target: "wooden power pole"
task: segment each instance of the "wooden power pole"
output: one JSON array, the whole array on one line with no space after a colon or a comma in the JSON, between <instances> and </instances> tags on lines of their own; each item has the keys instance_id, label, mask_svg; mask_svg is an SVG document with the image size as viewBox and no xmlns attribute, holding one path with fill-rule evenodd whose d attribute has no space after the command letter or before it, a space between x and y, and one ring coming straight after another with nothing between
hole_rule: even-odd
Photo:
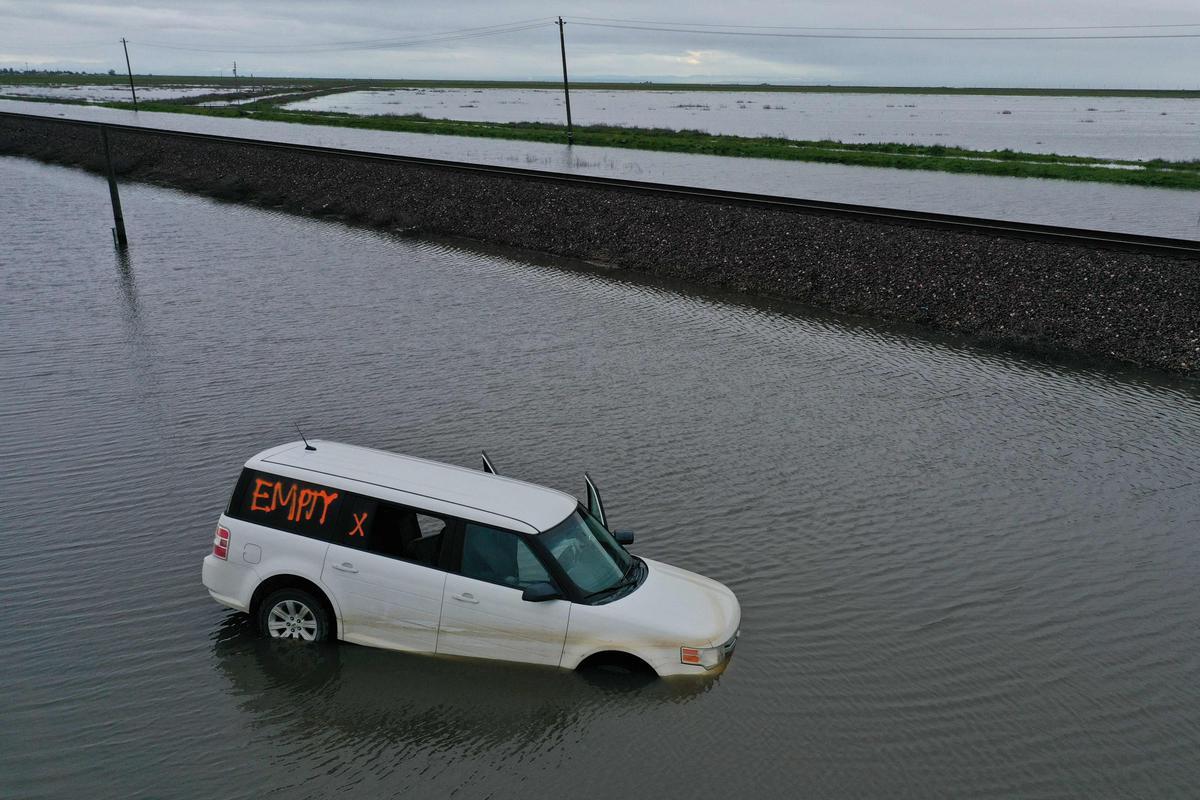
<instances>
[{"instance_id":1,"label":"wooden power pole","mask_svg":"<svg viewBox=\"0 0 1200 800\"><path fill-rule=\"evenodd\" d=\"M127 71L134 109L136 112L137 108L137 104L136 91L134 85L127 46L127 41L123 36L121 42L123 46L127 67Z\"/></svg>"},{"instance_id":2,"label":"wooden power pole","mask_svg":"<svg viewBox=\"0 0 1200 800\"><path fill-rule=\"evenodd\" d=\"M560 15L557 20L557 24L560 32L560 46L562 62L563 80L566 113L567 129L567 140L568 144L573 144L573 129L571 113L567 64L565 48L564 21Z\"/></svg>"}]
</instances>

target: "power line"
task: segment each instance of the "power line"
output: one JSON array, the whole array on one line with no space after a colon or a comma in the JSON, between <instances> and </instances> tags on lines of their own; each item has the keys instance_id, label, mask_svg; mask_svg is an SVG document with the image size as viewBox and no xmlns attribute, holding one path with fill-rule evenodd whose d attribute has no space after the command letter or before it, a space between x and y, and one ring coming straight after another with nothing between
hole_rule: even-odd
<instances>
[{"instance_id":1,"label":"power line","mask_svg":"<svg viewBox=\"0 0 1200 800\"><path fill-rule=\"evenodd\" d=\"M152 48L193 52L227 54L232 53L244 53L264 55L279 54L295 54L373 50L385 50L472 39L520 32L543 27L551 23L545 20L537 19L497 25L462 29L424 36L290 45L253 45L245 47L221 47L217 48L144 42L130 42Z\"/></svg>"},{"instance_id":2,"label":"power line","mask_svg":"<svg viewBox=\"0 0 1200 800\"><path fill-rule=\"evenodd\" d=\"M777 26L695 23L673 21L607 18L580 16L569 18L577 21L608 22L683 27L766 30L827 31L852 31L935 32L939 31L954 32L1090 30L1156 29L1173 28L1200 28L1200 23L1143 24L1133 25L1046 26L978 27L866 27L840 26Z\"/></svg>"},{"instance_id":3,"label":"power line","mask_svg":"<svg viewBox=\"0 0 1200 800\"><path fill-rule=\"evenodd\" d=\"M112 44L112 39L98 40L54 43L53 46L56 49L73 48L89 48Z\"/></svg>"},{"instance_id":4,"label":"power line","mask_svg":"<svg viewBox=\"0 0 1200 800\"><path fill-rule=\"evenodd\" d=\"M1200 33L1133 33L1050 35L990 35L982 36L906 35L921 32L963 32L1137 30L1200 28L1200 23L1185 23L1125 25L997 27L850 27L822 26L769 26L676 22L598 17L573 17L568 20L582 26L605 28L710 35L816 39L855 39L935 41L942 40L972 41L1005 40L1033 41L1040 40L1143 39L1200 38ZM532 18L493 25L459 29L426 35L300 44L264 44L246 47L210 47L149 42L129 42L150 48L203 53L277 55L397 49L523 32L556 23L542 18ZM90 43L78 42L68 46L84 46Z\"/></svg>"},{"instance_id":5,"label":"power line","mask_svg":"<svg viewBox=\"0 0 1200 800\"><path fill-rule=\"evenodd\" d=\"M1022 40L1026 41L1126 39L1173 39L1200 38L1200 33L1069 35L1051 35L1035 36L1013 35L973 36L936 36L914 35L803 33L710 29L701 31L693 28L575 21L575 24L590 27L715 35L749 36L758 37L810 39L838 39L938 41L991 41Z\"/></svg>"},{"instance_id":6,"label":"power line","mask_svg":"<svg viewBox=\"0 0 1200 800\"><path fill-rule=\"evenodd\" d=\"M394 49L446 42L464 40L524 31L542 27L547 23L539 23L492 30L482 30L471 32L441 34L434 36L400 39L367 40L358 44L263 45L243 47L229 47L213 48L140 42L142 46L163 49L210 53L293 54Z\"/></svg>"},{"instance_id":7,"label":"power line","mask_svg":"<svg viewBox=\"0 0 1200 800\"><path fill-rule=\"evenodd\" d=\"M491 25L459 29L431 34L427 34L423 36L436 37L475 32L484 32L489 31L508 32L502 29L535 24L551 24L550 20L540 17ZM313 43L320 46L337 46L372 45L391 41L395 39L384 38L380 39L354 40ZM409 38L423 38L418 35ZM287 48L289 45L279 45ZM290 45L293 46L305 46L303 45Z\"/></svg>"}]
</instances>

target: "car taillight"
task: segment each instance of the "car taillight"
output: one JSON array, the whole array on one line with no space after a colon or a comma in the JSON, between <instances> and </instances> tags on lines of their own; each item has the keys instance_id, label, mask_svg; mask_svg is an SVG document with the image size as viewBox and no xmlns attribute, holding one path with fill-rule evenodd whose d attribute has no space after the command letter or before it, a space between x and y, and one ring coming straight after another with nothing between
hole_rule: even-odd
<instances>
[{"instance_id":1,"label":"car taillight","mask_svg":"<svg viewBox=\"0 0 1200 800\"><path fill-rule=\"evenodd\" d=\"M227 560L230 540L230 531L222 526L218 526L214 537L212 554L217 557L223 560Z\"/></svg>"}]
</instances>

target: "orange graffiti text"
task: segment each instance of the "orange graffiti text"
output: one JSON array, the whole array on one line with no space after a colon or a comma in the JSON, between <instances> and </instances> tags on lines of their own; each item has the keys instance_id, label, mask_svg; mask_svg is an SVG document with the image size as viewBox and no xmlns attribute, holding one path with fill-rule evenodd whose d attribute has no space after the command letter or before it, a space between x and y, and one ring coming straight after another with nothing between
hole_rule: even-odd
<instances>
[{"instance_id":1,"label":"orange graffiti text","mask_svg":"<svg viewBox=\"0 0 1200 800\"><path fill-rule=\"evenodd\" d=\"M339 492L320 489L300 488L297 483L256 478L251 500L251 511L270 513L286 508L288 521L312 520L319 510L318 524L325 524L327 513L331 504L339 497Z\"/></svg>"}]
</instances>

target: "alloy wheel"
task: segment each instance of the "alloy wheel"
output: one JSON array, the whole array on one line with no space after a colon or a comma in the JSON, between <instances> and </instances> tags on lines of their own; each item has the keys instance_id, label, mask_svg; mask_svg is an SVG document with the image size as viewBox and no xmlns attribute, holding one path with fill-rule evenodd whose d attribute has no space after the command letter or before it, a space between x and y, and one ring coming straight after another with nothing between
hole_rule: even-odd
<instances>
[{"instance_id":1,"label":"alloy wheel","mask_svg":"<svg viewBox=\"0 0 1200 800\"><path fill-rule=\"evenodd\" d=\"M271 608L267 618L267 626L269 634L272 638L293 638L311 642L316 640L318 623L314 612L305 604L297 600L289 599L281 601Z\"/></svg>"}]
</instances>

